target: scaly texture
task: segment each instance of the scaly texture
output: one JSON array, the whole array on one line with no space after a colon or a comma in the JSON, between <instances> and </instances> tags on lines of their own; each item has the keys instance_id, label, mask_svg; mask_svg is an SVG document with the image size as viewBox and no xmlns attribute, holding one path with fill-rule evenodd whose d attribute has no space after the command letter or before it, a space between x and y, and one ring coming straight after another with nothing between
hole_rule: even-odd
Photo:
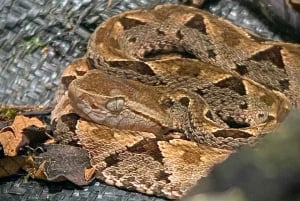
<instances>
[{"instance_id":1,"label":"scaly texture","mask_svg":"<svg viewBox=\"0 0 300 201\"><path fill-rule=\"evenodd\" d=\"M262 135L271 132L293 107L298 107L300 100L298 93L300 85L300 45L266 41L250 34L222 19L218 19L210 14L194 8L176 5L161 5L149 10L139 10L129 11L113 17L101 24L91 36L86 56L70 64L62 78L62 84L57 106L53 112L52 117L58 128L55 132L57 138L64 142L76 141L89 151L93 163L97 169L97 177L107 183L150 194L165 196L172 199L181 197L198 179L205 176L213 165L222 161L236 148L245 144L252 144ZM61 129L70 122L71 113L76 113L81 117L75 127ZM70 136L70 131L76 132L76 137Z\"/></svg>"}]
</instances>

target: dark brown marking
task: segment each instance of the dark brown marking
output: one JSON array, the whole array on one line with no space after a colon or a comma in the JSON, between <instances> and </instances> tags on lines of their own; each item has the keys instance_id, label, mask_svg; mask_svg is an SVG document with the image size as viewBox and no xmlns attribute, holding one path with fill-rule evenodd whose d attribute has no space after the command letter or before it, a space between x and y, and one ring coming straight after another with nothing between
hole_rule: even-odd
<instances>
[{"instance_id":1,"label":"dark brown marking","mask_svg":"<svg viewBox=\"0 0 300 201\"><path fill-rule=\"evenodd\" d=\"M180 40L184 39L183 38L183 33L182 35L181 30L178 30L176 33L176 37Z\"/></svg>"},{"instance_id":2,"label":"dark brown marking","mask_svg":"<svg viewBox=\"0 0 300 201\"><path fill-rule=\"evenodd\" d=\"M208 52L208 57L210 58L214 58L218 55L213 51L215 50L210 50L206 51Z\"/></svg>"},{"instance_id":3,"label":"dark brown marking","mask_svg":"<svg viewBox=\"0 0 300 201\"><path fill-rule=\"evenodd\" d=\"M196 59L196 57L195 55L183 50L182 50L176 46L169 47L163 44L162 45L158 45L160 49L155 49L155 47L151 48L151 50L147 52L145 52L144 57L146 59L156 59L161 57L159 56L166 55L172 53L178 54L179 55L184 58L187 58Z\"/></svg>"},{"instance_id":4,"label":"dark brown marking","mask_svg":"<svg viewBox=\"0 0 300 201\"><path fill-rule=\"evenodd\" d=\"M200 68L199 67L195 65L191 65L187 67L184 65L180 67L177 71L178 74L184 76L196 77L198 76L200 72Z\"/></svg>"},{"instance_id":5,"label":"dark brown marking","mask_svg":"<svg viewBox=\"0 0 300 201\"><path fill-rule=\"evenodd\" d=\"M248 104L246 103L242 104L241 105L240 103L239 108L244 110L248 108Z\"/></svg>"},{"instance_id":6,"label":"dark brown marking","mask_svg":"<svg viewBox=\"0 0 300 201\"><path fill-rule=\"evenodd\" d=\"M191 18L188 22L185 23L185 27L186 26L190 28L196 29L202 33L205 34L207 34L205 25L204 20L204 18L200 15L195 15L195 16Z\"/></svg>"},{"instance_id":7,"label":"dark brown marking","mask_svg":"<svg viewBox=\"0 0 300 201\"><path fill-rule=\"evenodd\" d=\"M155 74L149 66L143 62L135 61L110 61L108 62L111 67L127 70L131 70L140 74L154 76Z\"/></svg>"},{"instance_id":8,"label":"dark brown marking","mask_svg":"<svg viewBox=\"0 0 300 201\"><path fill-rule=\"evenodd\" d=\"M282 90L289 90L289 84L290 86L289 81L290 80L285 80L287 79L283 80L279 80L280 86Z\"/></svg>"},{"instance_id":9,"label":"dark brown marking","mask_svg":"<svg viewBox=\"0 0 300 201\"><path fill-rule=\"evenodd\" d=\"M283 59L281 55L281 47L277 46L273 46L270 48L257 53L250 58L256 61L262 61L264 60L272 62L273 64L279 68L285 69L284 68L284 64Z\"/></svg>"},{"instance_id":10,"label":"dark brown marking","mask_svg":"<svg viewBox=\"0 0 300 201\"><path fill-rule=\"evenodd\" d=\"M169 176L173 174L166 173L165 171L160 171L159 174L156 175L157 179L157 180L161 181L162 180L166 181L166 183L170 183Z\"/></svg>"},{"instance_id":11,"label":"dark brown marking","mask_svg":"<svg viewBox=\"0 0 300 201\"><path fill-rule=\"evenodd\" d=\"M174 106L174 101L172 99L168 98L167 98L163 100L162 99L162 104L161 104L163 107L170 108Z\"/></svg>"},{"instance_id":12,"label":"dark brown marking","mask_svg":"<svg viewBox=\"0 0 300 201\"><path fill-rule=\"evenodd\" d=\"M159 148L157 144L157 139L147 138L145 138L141 141L140 141L131 147L128 147L127 151L134 153L136 153L141 154L141 153L149 155L155 160L160 162L163 163L162 161L163 157Z\"/></svg>"},{"instance_id":13,"label":"dark brown marking","mask_svg":"<svg viewBox=\"0 0 300 201\"><path fill-rule=\"evenodd\" d=\"M249 73L248 72L247 66L243 65L238 65L237 63L236 68L236 73L237 71L240 75L244 75Z\"/></svg>"},{"instance_id":14,"label":"dark brown marking","mask_svg":"<svg viewBox=\"0 0 300 201\"><path fill-rule=\"evenodd\" d=\"M246 132L245 132L238 130L230 129L228 130L222 130L214 132L213 135L216 137L221 137L228 138L226 137L239 138L247 138L252 137L252 135Z\"/></svg>"},{"instance_id":15,"label":"dark brown marking","mask_svg":"<svg viewBox=\"0 0 300 201\"><path fill-rule=\"evenodd\" d=\"M236 121L234 118L230 117L225 118L227 119L222 118L223 121L231 128L245 128L250 126L251 125L246 122L244 122Z\"/></svg>"},{"instance_id":16,"label":"dark brown marking","mask_svg":"<svg viewBox=\"0 0 300 201\"><path fill-rule=\"evenodd\" d=\"M158 34L158 35L162 35L165 36L166 35L165 32L157 28L156 31Z\"/></svg>"},{"instance_id":17,"label":"dark brown marking","mask_svg":"<svg viewBox=\"0 0 300 201\"><path fill-rule=\"evenodd\" d=\"M88 56L87 61L88 63L90 68L93 69L94 69L98 66L102 66L102 64L100 60L101 59L93 58L89 58Z\"/></svg>"},{"instance_id":18,"label":"dark brown marking","mask_svg":"<svg viewBox=\"0 0 300 201\"><path fill-rule=\"evenodd\" d=\"M230 77L228 78L227 78L215 84L217 86L221 88L228 88L236 92L241 95L241 96L246 95L246 90L244 86L244 85L241 80L235 77Z\"/></svg>"},{"instance_id":19,"label":"dark brown marking","mask_svg":"<svg viewBox=\"0 0 300 201\"><path fill-rule=\"evenodd\" d=\"M207 118L214 121L214 119L211 111L209 110L208 110L205 115Z\"/></svg>"},{"instance_id":20,"label":"dark brown marking","mask_svg":"<svg viewBox=\"0 0 300 201\"><path fill-rule=\"evenodd\" d=\"M136 42L137 38L136 40L136 37L131 37L127 40L132 43Z\"/></svg>"},{"instance_id":21,"label":"dark brown marking","mask_svg":"<svg viewBox=\"0 0 300 201\"><path fill-rule=\"evenodd\" d=\"M212 91L208 88L198 88L194 91L201 96L205 96L207 94L211 92Z\"/></svg>"},{"instance_id":22,"label":"dark brown marking","mask_svg":"<svg viewBox=\"0 0 300 201\"><path fill-rule=\"evenodd\" d=\"M121 23L124 29L124 30L128 30L134 27L142 25L143 25L147 24L138 20L128 18L124 17L119 20Z\"/></svg>"},{"instance_id":23,"label":"dark brown marking","mask_svg":"<svg viewBox=\"0 0 300 201\"><path fill-rule=\"evenodd\" d=\"M64 86L64 87L68 88L69 84L74 80L76 79L76 76L63 76L61 80L61 81Z\"/></svg>"},{"instance_id":24,"label":"dark brown marking","mask_svg":"<svg viewBox=\"0 0 300 201\"><path fill-rule=\"evenodd\" d=\"M111 166L112 166L118 163L119 162L121 161L118 159L118 154L112 154L110 155L104 159L104 160L108 167Z\"/></svg>"}]
</instances>

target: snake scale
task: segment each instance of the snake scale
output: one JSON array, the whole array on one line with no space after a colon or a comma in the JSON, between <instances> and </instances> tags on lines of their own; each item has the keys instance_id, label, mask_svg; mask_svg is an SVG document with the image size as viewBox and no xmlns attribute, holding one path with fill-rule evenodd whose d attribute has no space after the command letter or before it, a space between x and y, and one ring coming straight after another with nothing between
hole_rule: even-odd
<instances>
[{"instance_id":1,"label":"snake scale","mask_svg":"<svg viewBox=\"0 0 300 201\"><path fill-rule=\"evenodd\" d=\"M128 11L110 18L101 24L90 37L86 55L70 64L62 75L62 83L57 96L57 104L52 114L52 120L56 128L55 136L62 143L76 142L88 151L96 170L96 177L109 184L149 194L153 194L173 199L179 198L201 178L206 176L213 165L222 161L237 148L246 144L253 144L260 137L274 130L290 110L299 106L300 68L300 45L290 43L267 41L249 33L225 20L198 9L186 6L165 4L149 9Z\"/></svg>"}]
</instances>

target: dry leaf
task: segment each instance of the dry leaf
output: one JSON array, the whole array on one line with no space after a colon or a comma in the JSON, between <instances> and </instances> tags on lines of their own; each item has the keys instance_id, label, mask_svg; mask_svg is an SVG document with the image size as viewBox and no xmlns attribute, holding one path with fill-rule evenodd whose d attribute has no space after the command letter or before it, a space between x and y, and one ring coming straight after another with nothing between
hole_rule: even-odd
<instances>
[{"instance_id":1,"label":"dry leaf","mask_svg":"<svg viewBox=\"0 0 300 201\"><path fill-rule=\"evenodd\" d=\"M31 157L27 156L17 156L15 157L5 157L1 159L0 160L0 178L16 174L21 168L24 169L25 169L32 166L33 164Z\"/></svg>"},{"instance_id":2,"label":"dry leaf","mask_svg":"<svg viewBox=\"0 0 300 201\"><path fill-rule=\"evenodd\" d=\"M85 168L84 172L85 174L84 173L85 177L84 175L86 181L88 181L92 179L96 170L96 168L92 166L91 168Z\"/></svg>"},{"instance_id":3,"label":"dry leaf","mask_svg":"<svg viewBox=\"0 0 300 201\"><path fill-rule=\"evenodd\" d=\"M2 144L4 150L4 154L7 156L16 156L19 149L21 147L29 144L29 140L23 133L23 129L32 126L43 128L46 126L37 118L35 117L30 118L22 115L19 115L15 117L14 121L11 126L6 127L0 130L0 144Z\"/></svg>"},{"instance_id":4,"label":"dry leaf","mask_svg":"<svg viewBox=\"0 0 300 201\"><path fill-rule=\"evenodd\" d=\"M32 166L27 168L28 169L25 169L29 174L32 178L36 179L40 179L47 180L47 176L45 172L45 165L46 161L44 161L37 167L36 167L37 165L36 164Z\"/></svg>"},{"instance_id":5,"label":"dry leaf","mask_svg":"<svg viewBox=\"0 0 300 201\"><path fill-rule=\"evenodd\" d=\"M67 180L79 186L88 184L92 181L95 169L90 165L90 160L87 151L81 148L68 145L55 144L45 146L46 152L42 153L35 158L35 165L39 168L29 170L31 174L34 178L45 179L49 181L55 181L57 182Z\"/></svg>"}]
</instances>

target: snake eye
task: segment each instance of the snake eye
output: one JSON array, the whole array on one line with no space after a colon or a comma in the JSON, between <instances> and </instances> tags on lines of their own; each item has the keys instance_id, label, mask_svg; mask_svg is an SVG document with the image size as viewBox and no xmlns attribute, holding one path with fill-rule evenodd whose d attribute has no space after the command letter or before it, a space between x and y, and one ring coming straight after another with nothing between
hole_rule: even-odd
<instances>
[{"instance_id":1,"label":"snake eye","mask_svg":"<svg viewBox=\"0 0 300 201\"><path fill-rule=\"evenodd\" d=\"M113 98L108 101L107 100L106 107L106 108L112 112L116 113L117 111L117 113L121 111L123 109L125 101L124 98L120 97L115 97Z\"/></svg>"}]
</instances>

